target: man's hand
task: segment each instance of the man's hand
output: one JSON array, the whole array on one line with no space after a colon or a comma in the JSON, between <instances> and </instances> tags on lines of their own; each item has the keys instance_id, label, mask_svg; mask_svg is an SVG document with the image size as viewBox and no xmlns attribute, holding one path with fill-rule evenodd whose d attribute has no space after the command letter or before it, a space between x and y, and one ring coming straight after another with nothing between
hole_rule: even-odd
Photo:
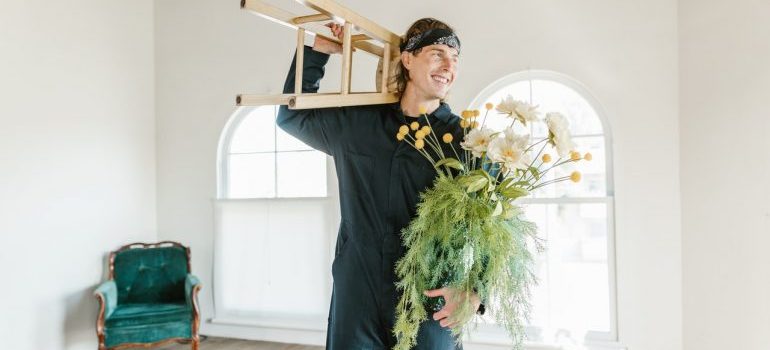
<instances>
[{"instance_id":1,"label":"man's hand","mask_svg":"<svg viewBox=\"0 0 770 350\"><path fill-rule=\"evenodd\" d=\"M316 51L328 54L334 54L342 52L342 46L337 43L323 38L316 34L314 42L313 49ZM334 36L341 40L343 39L344 27L336 23L331 22L324 25L330 28L333 35Z\"/></svg>"},{"instance_id":2,"label":"man's hand","mask_svg":"<svg viewBox=\"0 0 770 350\"><path fill-rule=\"evenodd\" d=\"M444 307L433 315L433 319L438 321L442 327L451 328L456 325L456 321L450 321L450 318L463 300L460 298L467 297L464 293L460 293L452 288L446 287L444 288L425 291L424 294L429 297L436 297L443 296L446 302ZM471 304L475 312L481 304L480 299L476 293L472 293L470 296L471 300Z\"/></svg>"}]
</instances>

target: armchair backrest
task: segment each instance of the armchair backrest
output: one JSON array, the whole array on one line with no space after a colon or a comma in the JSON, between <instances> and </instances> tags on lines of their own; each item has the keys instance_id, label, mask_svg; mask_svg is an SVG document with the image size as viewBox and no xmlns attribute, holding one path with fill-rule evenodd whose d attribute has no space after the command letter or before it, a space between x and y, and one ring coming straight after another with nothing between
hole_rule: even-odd
<instances>
[{"instance_id":1,"label":"armchair backrest","mask_svg":"<svg viewBox=\"0 0 770 350\"><path fill-rule=\"evenodd\" d=\"M118 297L118 304L131 303L154 303L185 302L185 279L190 270L190 249L177 242L166 241L158 243L137 243L124 246L110 254L110 278L115 280Z\"/></svg>"}]
</instances>

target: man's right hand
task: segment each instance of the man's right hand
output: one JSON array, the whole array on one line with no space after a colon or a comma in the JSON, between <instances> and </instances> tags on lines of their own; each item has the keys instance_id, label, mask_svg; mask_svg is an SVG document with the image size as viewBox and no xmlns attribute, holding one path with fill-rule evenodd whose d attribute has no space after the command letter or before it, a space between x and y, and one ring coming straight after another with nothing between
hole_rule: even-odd
<instances>
[{"instance_id":1,"label":"man's right hand","mask_svg":"<svg viewBox=\"0 0 770 350\"><path fill-rule=\"evenodd\" d=\"M342 52L342 46L337 43L323 38L316 34L313 46L313 50L324 53L329 54L336 54ZM333 35L342 41L344 32L344 27L336 23L331 22L324 25L330 28Z\"/></svg>"}]
</instances>

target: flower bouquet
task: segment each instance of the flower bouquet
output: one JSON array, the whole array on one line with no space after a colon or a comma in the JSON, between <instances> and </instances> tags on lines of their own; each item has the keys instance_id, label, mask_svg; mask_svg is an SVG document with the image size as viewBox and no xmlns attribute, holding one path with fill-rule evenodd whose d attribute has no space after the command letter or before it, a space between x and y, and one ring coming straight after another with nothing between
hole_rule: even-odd
<instances>
[{"instance_id":1,"label":"flower bouquet","mask_svg":"<svg viewBox=\"0 0 770 350\"><path fill-rule=\"evenodd\" d=\"M429 125L421 126L416 122L402 126L396 136L399 141L407 142L431 162L438 173L433 186L422 194L415 219L400 233L408 252L396 263L397 287L402 293L396 309L396 320L393 331L397 339L396 350L407 350L415 345L419 326L431 313L443 308L443 298L428 298L422 291L446 287L465 296L449 321L456 324L450 329L455 336L463 335L476 312L469 296L475 292L485 303L497 322L506 328L516 349L520 349L524 339L524 324L528 316L530 287L536 282L532 268L534 251L542 251L542 241L538 239L535 224L526 220L515 200L529 195L533 190L562 181L580 181L581 173L575 170L568 176L545 180L544 176L555 168L582 160L591 160L591 154L582 155L574 150L567 119L559 113L549 113L541 120L537 107L508 96L496 106L487 102L484 118L479 125L479 110L462 111L463 140L455 147L452 133L436 136ZM510 118L511 125L502 131L494 131L484 125L492 108ZM533 123L545 123L549 129L548 137L536 140L514 129L525 130ZM452 149L446 156L444 149Z\"/></svg>"}]
</instances>

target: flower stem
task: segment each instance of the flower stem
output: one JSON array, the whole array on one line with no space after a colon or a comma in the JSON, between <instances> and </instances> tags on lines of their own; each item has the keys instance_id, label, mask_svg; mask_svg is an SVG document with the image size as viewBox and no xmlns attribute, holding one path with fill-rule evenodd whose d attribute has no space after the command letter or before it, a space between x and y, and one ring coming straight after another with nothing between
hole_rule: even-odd
<instances>
[{"instance_id":1,"label":"flower stem","mask_svg":"<svg viewBox=\"0 0 770 350\"><path fill-rule=\"evenodd\" d=\"M437 162L433 160L433 159L428 152L423 149L417 149L413 141L416 140L409 134L405 135L410 139L405 138L404 140L429 160L431 164L435 167L435 163Z\"/></svg>"},{"instance_id":2,"label":"flower stem","mask_svg":"<svg viewBox=\"0 0 770 350\"><path fill-rule=\"evenodd\" d=\"M530 169L539 158L544 149L547 145L548 144L544 144L540 149L540 150L537 154L532 160L528 167L528 171ZM536 176L530 171L528 172L531 174L531 178L530 176L526 176L527 172L526 172L521 176L524 177L523 181L529 181ZM543 173L539 174L538 178L542 178ZM534 143L530 148L535 145ZM519 180L522 181L521 177Z\"/></svg>"},{"instance_id":3,"label":"flower stem","mask_svg":"<svg viewBox=\"0 0 770 350\"><path fill-rule=\"evenodd\" d=\"M457 158L459 160L461 159L457 152L456 151L456 150L451 142L449 143L450 147Z\"/></svg>"},{"instance_id":4,"label":"flower stem","mask_svg":"<svg viewBox=\"0 0 770 350\"><path fill-rule=\"evenodd\" d=\"M530 150L532 148L538 144L548 140L549 139L545 138L539 141L535 143L534 143L525 149L524 152L526 152Z\"/></svg>"},{"instance_id":5,"label":"flower stem","mask_svg":"<svg viewBox=\"0 0 770 350\"><path fill-rule=\"evenodd\" d=\"M485 124L489 111L488 108L485 112L484 118L481 125L481 128L483 128Z\"/></svg>"},{"instance_id":6,"label":"flower stem","mask_svg":"<svg viewBox=\"0 0 770 350\"><path fill-rule=\"evenodd\" d=\"M566 176L562 177L547 181L540 184L530 186L529 191L532 191L541 187L555 183L562 182L571 178L570 176Z\"/></svg>"},{"instance_id":7,"label":"flower stem","mask_svg":"<svg viewBox=\"0 0 770 350\"><path fill-rule=\"evenodd\" d=\"M435 135L435 131L432 126L430 122L429 117L426 113L425 118L428 125L431 131L427 136L429 137L432 135L438 146L437 156L440 151L441 159L442 159L446 158L436 136Z\"/></svg>"},{"instance_id":8,"label":"flower stem","mask_svg":"<svg viewBox=\"0 0 770 350\"><path fill-rule=\"evenodd\" d=\"M541 172L541 180L545 174L549 171L554 168L570 162L574 162L577 160L573 160L570 158L566 159L562 161L562 158L559 158L555 163L554 165L546 169L545 171Z\"/></svg>"}]
</instances>

